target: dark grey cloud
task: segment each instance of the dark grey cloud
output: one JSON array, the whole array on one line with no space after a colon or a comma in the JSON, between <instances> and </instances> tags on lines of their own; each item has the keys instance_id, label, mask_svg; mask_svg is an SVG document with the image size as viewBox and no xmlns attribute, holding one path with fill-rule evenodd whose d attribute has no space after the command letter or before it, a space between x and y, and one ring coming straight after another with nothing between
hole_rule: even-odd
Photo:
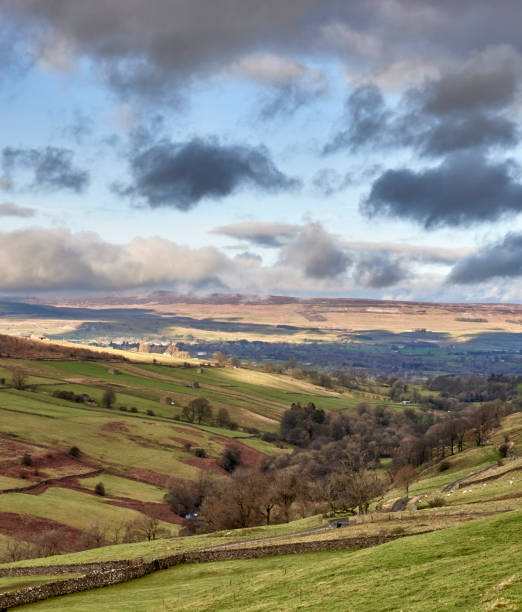
<instances>
[{"instance_id":1,"label":"dark grey cloud","mask_svg":"<svg viewBox=\"0 0 522 612\"><path fill-rule=\"evenodd\" d=\"M213 229L212 233L219 234L247 241L257 246L266 247L281 247L299 232L301 228L296 225L274 222L242 222L223 226Z\"/></svg>"},{"instance_id":2,"label":"dark grey cloud","mask_svg":"<svg viewBox=\"0 0 522 612\"><path fill-rule=\"evenodd\" d=\"M51 48L55 40L64 39L70 41L71 55L91 57L97 64L97 74L102 74L111 85L127 96L136 92L148 96L177 96L179 86L186 88L192 77L199 77L224 70L227 66L264 48L271 48L292 52L310 48L310 40L321 41L321 25L344 16L358 21L370 11L364 7L346 7L335 1L304 0L294 3L266 0L262 5L252 0L220 0L210 3L194 2L190 0L150 0L146 4L138 0L92 0L88 3L55 0L51 2L39 2L32 0L3 0L3 10L19 29L21 35L43 38Z\"/></svg>"},{"instance_id":3,"label":"dark grey cloud","mask_svg":"<svg viewBox=\"0 0 522 612\"><path fill-rule=\"evenodd\" d=\"M53 57L52 48L60 44L75 57L90 57L111 85L128 94L136 91L148 96L158 94L176 95L180 86L185 88L192 78L219 72L235 62L261 50L300 56L338 57L358 73L378 74L390 66L414 58L419 62L438 62L456 57L465 57L476 50L505 44L519 50L522 46L519 30L521 7L517 0L462 0L458 3L409 0L350 2L335 0L302 0L295 2L276 0L217 0L210 2L159 0L93 0L86 2L23 0L3 0L4 21L13 23L19 36L28 41L40 40L47 57ZM473 88L476 84L470 80L466 86Z\"/></svg>"},{"instance_id":4,"label":"dark grey cloud","mask_svg":"<svg viewBox=\"0 0 522 612\"><path fill-rule=\"evenodd\" d=\"M0 203L0 217L12 217L27 218L35 216L35 209L27 207L23 207L11 202Z\"/></svg>"},{"instance_id":5,"label":"dark grey cloud","mask_svg":"<svg viewBox=\"0 0 522 612\"><path fill-rule=\"evenodd\" d=\"M425 156L441 156L456 151L469 149L484 150L500 146L504 148L516 146L520 136L520 130L510 109L517 99L520 74L520 58L514 59L512 51L486 53L436 78L425 80L423 84L405 92L399 103L392 108L381 91L375 84L365 84L354 89L347 99L344 115L336 127L334 134L324 147L323 152L327 154L345 150L354 152L364 148L384 148L411 147L418 153Z\"/></svg>"},{"instance_id":6,"label":"dark grey cloud","mask_svg":"<svg viewBox=\"0 0 522 612\"><path fill-rule=\"evenodd\" d=\"M288 244L280 252L280 263L293 266L302 270L307 277L318 279L327 279L337 277L345 273L352 262L347 253L334 237L323 229L321 225L316 223L311 223L303 228L301 232Z\"/></svg>"},{"instance_id":7,"label":"dark grey cloud","mask_svg":"<svg viewBox=\"0 0 522 612\"><path fill-rule=\"evenodd\" d=\"M480 113L476 113L458 117L447 117L437 122L425 133L419 136L418 143L420 150L424 155L439 156L465 149L487 149L494 146L512 147L517 144L519 137L519 128L515 122L510 119L500 116L489 115Z\"/></svg>"},{"instance_id":8,"label":"dark grey cloud","mask_svg":"<svg viewBox=\"0 0 522 612\"><path fill-rule=\"evenodd\" d=\"M479 154L466 152L448 156L439 166L415 172L409 169L389 170L383 173L373 184L369 194L360 204L360 211L368 217L381 216L395 217L411 220L422 225L427 229L431 229L443 226L456 226L495 220L508 213L514 214L522 211L522 185L513 176L519 169L513 162L489 162Z\"/></svg>"},{"instance_id":9,"label":"dark grey cloud","mask_svg":"<svg viewBox=\"0 0 522 612\"><path fill-rule=\"evenodd\" d=\"M364 146L374 147L384 143L389 139L389 131L392 112L388 109L381 91L376 85L368 84L356 88L349 96L346 103L342 124L347 127L341 128L324 147L323 153L328 154L344 149L355 151Z\"/></svg>"},{"instance_id":10,"label":"dark grey cloud","mask_svg":"<svg viewBox=\"0 0 522 612\"><path fill-rule=\"evenodd\" d=\"M503 55L494 54L466 64L458 69L442 75L440 79L428 81L418 93L425 111L438 116L456 113L466 113L471 111L498 110L513 102L518 86L516 70L513 58Z\"/></svg>"},{"instance_id":11,"label":"dark grey cloud","mask_svg":"<svg viewBox=\"0 0 522 612\"><path fill-rule=\"evenodd\" d=\"M29 174L31 178L29 183L25 187L36 190L70 190L80 193L85 189L89 182L89 172L79 168L73 164L74 155L72 150L49 146L41 149L30 148L26 149L6 147L2 150L2 167L6 177L10 181L22 174Z\"/></svg>"},{"instance_id":12,"label":"dark grey cloud","mask_svg":"<svg viewBox=\"0 0 522 612\"><path fill-rule=\"evenodd\" d=\"M117 193L143 201L152 208L161 207L170 207L188 211L203 199L220 199L230 195L244 187L270 192L284 191L297 188L300 184L297 180L282 173L273 162L266 147L253 148L241 145L222 145L215 139L202 140L197 138L187 142L175 143L165 140L132 154L130 161L132 181L130 185L118 185L114 187Z\"/></svg>"},{"instance_id":13,"label":"dark grey cloud","mask_svg":"<svg viewBox=\"0 0 522 612\"><path fill-rule=\"evenodd\" d=\"M503 240L485 247L456 264L448 277L448 283L459 284L470 284L482 282L495 278L510 278L522 276L522 233L511 233L505 236Z\"/></svg>"},{"instance_id":14,"label":"dark grey cloud","mask_svg":"<svg viewBox=\"0 0 522 612\"><path fill-rule=\"evenodd\" d=\"M393 286L411 276L408 264L404 259L391 257L385 252L380 254L369 254L362 257L357 263L353 272L353 278L358 284L368 288L378 289Z\"/></svg>"}]
</instances>

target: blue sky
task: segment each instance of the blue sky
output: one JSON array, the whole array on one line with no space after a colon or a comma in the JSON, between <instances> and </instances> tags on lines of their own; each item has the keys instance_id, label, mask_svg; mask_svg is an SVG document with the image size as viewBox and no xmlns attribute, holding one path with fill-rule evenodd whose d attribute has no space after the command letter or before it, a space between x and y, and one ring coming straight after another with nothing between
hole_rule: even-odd
<instances>
[{"instance_id":1,"label":"blue sky","mask_svg":"<svg viewBox=\"0 0 522 612\"><path fill-rule=\"evenodd\" d=\"M522 297L522 175L520 161L521 48L515 24L522 15L518 3L504 0L492 6L486 1L458 3L373 0L358 6L333 1L268 2L154 0L145 4L134 0L58 1L6 0L0 7L4 28L0 44L1 80L0 263L6 272L0 282L2 293L85 292L141 293L159 288L177 291L213 291L460 301L520 301Z\"/></svg>"}]
</instances>

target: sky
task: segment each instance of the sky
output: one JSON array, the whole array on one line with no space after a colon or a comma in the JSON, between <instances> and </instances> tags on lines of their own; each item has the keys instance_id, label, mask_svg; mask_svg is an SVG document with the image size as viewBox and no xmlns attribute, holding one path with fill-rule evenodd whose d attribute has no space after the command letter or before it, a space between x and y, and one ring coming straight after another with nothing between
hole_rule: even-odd
<instances>
[{"instance_id":1,"label":"sky","mask_svg":"<svg viewBox=\"0 0 522 612\"><path fill-rule=\"evenodd\" d=\"M0 0L0 294L141 294L160 289L183 293L228 293L377 298L427 301L522 302L522 40L520 33L522 6L516 0L367 0L363 2L317 0Z\"/></svg>"}]
</instances>

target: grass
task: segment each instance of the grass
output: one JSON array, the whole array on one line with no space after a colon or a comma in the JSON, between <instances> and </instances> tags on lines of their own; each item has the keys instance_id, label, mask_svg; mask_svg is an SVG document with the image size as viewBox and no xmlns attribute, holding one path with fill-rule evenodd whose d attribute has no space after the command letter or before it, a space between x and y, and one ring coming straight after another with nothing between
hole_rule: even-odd
<instances>
[{"instance_id":1,"label":"grass","mask_svg":"<svg viewBox=\"0 0 522 612\"><path fill-rule=\"evenodd\" d=\"M519 545L522 510L497 517L473 522L433 533L402 539L377 547L363 550L310 553L255 560L244 560L180 566L128 583L33 604L30 610L74 610L80 612L102 609L141 612L156 610L196 610L200 611L237 610L253 611L280 610L383 611L468 610L519 609L522 602L522 584L517 570L522 564L522 549Z\"/></svg>"},{"instance_id":2,"label":"grass","mask_svg":"<svg viewBox=\"0 0 522 612\"><path fill-rule=\"evenodd\" d=\"M147 484L107 474L103 474L92 478L81 479L81 486L94 491L96 484L101 481L105 485L106 495L113 496L124 497L146 502L162 502L165 493L164 489Z\"/></svg>"},{"instance_id":3,"label":"grass","mask_svg":"<svg viewBox=\"0 0 522 612\"><path fill-rule=\"evenodd\" d=\"M107 529L109 534L122 525L142 518L141 514L137 511L108 504L106 499L77 491L58 488L50 488L39 495L29 495L21 493L8 493L0 496L0 512L10 512L22 515L43 517L80 530L100 525ZM162 527L176 534L177 526L162 522Z\"/></svg>"},{"instance_id":4,"label":"grass","mask_svg":"<svg viewBox=\"0 0 522 612\"><path fill-rule=\"evenodd\" d=\"M329 521L317 516L313 516L297 520L290 523L267 526L262 526L236 530L216 532L202 535L159 539L151 542L140 542L114 545L72 553L43 558L32 559L1 565L0 567L10 567L51 566L65 564L87 563L101 561L131 559L142 557L146 560L151 560L158 557L194 550L266 537L290 536L295 533L313 529L327 525Z\"/></svg>"}]
</instances>

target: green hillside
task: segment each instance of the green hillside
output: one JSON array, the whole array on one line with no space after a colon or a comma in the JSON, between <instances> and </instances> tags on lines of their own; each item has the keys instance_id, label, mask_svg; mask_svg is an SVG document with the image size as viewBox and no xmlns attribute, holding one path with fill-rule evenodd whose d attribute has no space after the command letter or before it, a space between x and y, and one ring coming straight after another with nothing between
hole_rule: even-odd
<instances>
[{"instance_id":1,"label":"green hillside","mask_svg":"<svg viewBox=\"0 0 522 612\"><path fill-rule=\"evenodd\" d=\"M287 449L261 439L262 433L278 431L280 417L292 402L313 402L327 410L347 411L361 401L377 404L385 402L386 397L363 392L339 392L315 386L305 380L239 368L204 367L199 363L184 364L173 359L169 365L149 362L124 362L4 359L0 360L0 414L0 492L0 554L7 560L21 551L7 552L13 542L32 543L48 531L63 531L59 552L67 552L83 547L84 534L103 530L103 543L118 542L127 527L144 532L143 520L157 520L161 535L177 534L181 521L163 500L169 481L197 483L206 474L224 478L226 474L216 461L231 444L240 452L242 463L248 467L255 465L265 457ZM196 398L207 398L215 416L198 424L182 420L183 407ZM224 407L236 428L216 426L215 415ZM107 389L115 391L115 402L110 409L103 407L103 396ZM23 374L23 389L16 389L13 383L13 371ZM88 401L64 399L64 393L85 397ZM95 495L95 486L101 482L105 490L105 496ZM77 449L75 456L70 455L72 447ZM16 490L34 487L28 491Z\"/></svg>"}]
</instances>

